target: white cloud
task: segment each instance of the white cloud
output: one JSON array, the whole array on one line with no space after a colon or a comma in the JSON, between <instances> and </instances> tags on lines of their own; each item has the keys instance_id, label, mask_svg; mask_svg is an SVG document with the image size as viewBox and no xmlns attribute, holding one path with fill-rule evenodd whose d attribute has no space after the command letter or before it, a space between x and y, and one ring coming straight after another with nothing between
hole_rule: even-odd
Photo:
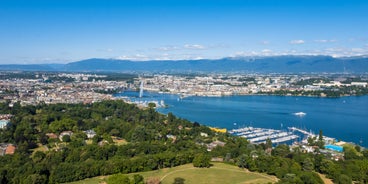
<instances>
[{"instance_id":1,"label":"white cloud","mask_svg":"<svg viewBox=\"0 0 368 184\"><path fill-rule=\"evenodd\" d=\"M179 50L180 48L176 46L165 46L157 48L156 47L157 50L164 51L170 51Z\"/></svg>"},{"instance_id":2,"label":"white cloud","mask_svg":"<svg viewBox=\"0 0 368 184\"><path fill-rule=\"evenodd\" d=\"M265 53L272 53L272 50L268 49L264 49L260 52Z\"/></svg>"},{"instance_id":3,"label":"white cloud","mask_svg":"<svg viewBox=\"0 0 368 184\"><path fill-rule=\"evenodd\" d=\"M249 50L251 51L241 51L237 52L234 54L229 57L238 57L255 56L270 56L281 55L278 53L276 53L272 50L268 49L264 49L260 51Z\"/></svg>"},{"instance_id":4,"label":"white cloud","mask_svg":"<svg viewBox=\"0 0 368 184\"><path fill-rule=\"evenodd\" d=\"M323 54L328 55L330 55L334 57L342 57L359 56L368 55L368 48L349 48L340 47L336 48L328 48L324 49Z\"/></svg>"},{"instance_id":5,"label":"white cloud","mask_svg":"<svg viewBox=\"0 0 368 184\"><path fill-rule=\"evenodd\" d=\"M154 50L159 51L165 52L176 51L194 50L204 50L217 49L230 48L230 46L222 43L218 44L206 45L196 44L186 44L181 46L171 45L164 46L153 48ZM139 51L137 50L137 52L141 52Z\"/></svg>"},{"instance_id":6,"label":"white cloud","mask_svg":"<svg viewBox=\"0 0 368 184\"><path fill-rule=\"evenodd\" d=\"M303 40L292 40L288 43L293 44L303 44L306 42Z\"/></svg>"},{"instance_id":7,"label":"white cloud","mask_svg":"<svg viewBox=\"0 0 368 184\"><path fill-rule=\"evenodd\" d=\"M139 61L158 60L197 60L205 58L210 59L212 58L208 57L204 57L198 54L187 53L181 54L172 54L165 53L161 54L149 54L145 55L141 54L129 55L125 55L113 58L115 59L126 60Z\"/></svg>"},{"instance_id":8,"label":"white cloud","mask_svg":"<svg viewBox=\"0 0 368 184\"><path fill-rule=\"evenodd\" d=\"M319 43L333 43L338 41L333 39L328 40L326 39L323 39L319 40L314 40L314 42Z\"/></svg>"},{"instance_id":9,"label":"white cloud","mask_svg":"<svg viewBox=\"0 0 368 184\"><path fill-rule=\"evenodd\" d=\"M360 48L352 48L351 51L354 52L364 52L364 49Z\"/></svg>"},{"instance_id":10,"label":"white cloud","mask_svg":"<svg viewBox=\"0 0 368 184\"><path fill-rule=\"evenodd\" d=\"M149 57L145 55L141 54L136 54L134 55L128 55L130 56L125 55L116 57L115 59L124 60L131 60L140 61L149 60Z\"/></svg>"},{"instance_id":11,"label":"white cloud","mask_svg":"<svg viewBox=\"0 0 368 184\"><path fill-rule=\"evenodd\" d=\"M202 45L196 44L185 44L184 47L186 49L201 50L206 49L206 47Z\"/></svg>"},{"instance_id":12,"label":"white cloud","mask_svg":"<svg viewBox=\"0 0 368 184\"><path fill-rule=\"evenodd\" d=\"M326 55L334 57L342 57L363 56L368 56L368 47L357 48L335 47L322 49L305 50L293 49L276 51L268 49L264 49L259 51L254 50L248 51L243 51L237 52L234 54L229 56L232 57L244 57L251 56L249 57L260 56L272 56L293 55L306 55L313 56L322 55Z\"/></svg>"}]
</instances>

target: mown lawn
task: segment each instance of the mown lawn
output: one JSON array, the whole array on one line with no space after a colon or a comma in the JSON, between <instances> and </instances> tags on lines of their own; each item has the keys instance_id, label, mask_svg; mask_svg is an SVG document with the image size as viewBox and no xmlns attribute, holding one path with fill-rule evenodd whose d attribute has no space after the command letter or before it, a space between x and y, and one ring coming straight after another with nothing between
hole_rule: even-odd
<instances>
[{"instance_id":1,"label":"mown lawn","mask_svg":"<svg viewBox=\"0 0 368 184\"><path fill-rule=\"evenodd\" d=\"M240 184L253 183L274 183L278 180L276 177L254 172L250 172L231 165L220 163L213 163L213 166L209 168L196 168L189 164L172 168L167 168L159 170L146 172L127 174L131 176L135 174L141 174L146 180L152 178L160 179L162 184L172 184L176 178L180 178L184 179L184 184L209 184L214 183L231 184L242 183ZM104 181L107 177L97 177L93 178L71 183L69 184L97 184Z\"/></svg>"}]
</instances>

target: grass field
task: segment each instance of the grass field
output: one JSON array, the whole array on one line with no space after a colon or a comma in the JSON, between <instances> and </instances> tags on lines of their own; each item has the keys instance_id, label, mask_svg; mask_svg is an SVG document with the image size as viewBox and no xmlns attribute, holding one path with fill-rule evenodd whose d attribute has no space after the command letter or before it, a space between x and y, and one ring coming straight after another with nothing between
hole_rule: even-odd
<instances>
[{"instance_id":1,"label":"grass field","mask_svg":"<svg viewBox=\"0 0 368 184\"><path fill-rule=\"evenodd\" d=\"M196 168L189 164L172 168L168 168L154 171L144 172L138 173L142 175L145 179L152 178L156 178L160 179L162 184L172 184L176 178L183 178L185 184L213 184L217 183L228 184L234 184L239 183L243 184L252 183L274 183L278 180L276 177L254 172L249 172L245 170L241 169L237 167L221 163L213 163L213 166L210 168ZM105 177L98 177L71 183L69 184L97 184L104 181ZM127 175L133 175L137 173L133 173Z\"/></svg>"}]
</instances>

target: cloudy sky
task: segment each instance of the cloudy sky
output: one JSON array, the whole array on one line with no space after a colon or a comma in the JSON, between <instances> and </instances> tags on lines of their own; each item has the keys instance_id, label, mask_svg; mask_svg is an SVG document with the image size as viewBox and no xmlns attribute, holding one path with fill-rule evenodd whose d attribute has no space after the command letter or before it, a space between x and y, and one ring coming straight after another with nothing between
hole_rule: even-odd
<instances>
[{"instance_id":1,"label":"cloudy sky","mask_svg":"<svg viewBox=\"0 0 368 184\"><path fill-rule=\"evenodd\" d=\"M0 0L0 64L17 63L63 63L90 58L114 58L140 60L161 59L185 59L216 58L242 56L296 54L346 56L368 55L368 0L362 0L154 0L43 0Z\"/></svg>"}]
</instances>

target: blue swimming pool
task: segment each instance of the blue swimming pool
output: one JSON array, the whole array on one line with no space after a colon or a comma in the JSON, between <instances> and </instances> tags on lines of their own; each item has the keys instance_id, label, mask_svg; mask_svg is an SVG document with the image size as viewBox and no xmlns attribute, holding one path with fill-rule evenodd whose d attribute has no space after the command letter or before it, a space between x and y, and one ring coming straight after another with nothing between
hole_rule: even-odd
<instances>
[{"instance_id":1,"label":"blue swimming pool","mask_svg":"<svg viewBox=\"0 0 368 184\"><path fill-rule=\"evenodd\" d=\"M343 152L343 147L342 146L332 145L325 145L325 148L328 149L335 151L342 152Z\"/></svg>"}]
</instances>

